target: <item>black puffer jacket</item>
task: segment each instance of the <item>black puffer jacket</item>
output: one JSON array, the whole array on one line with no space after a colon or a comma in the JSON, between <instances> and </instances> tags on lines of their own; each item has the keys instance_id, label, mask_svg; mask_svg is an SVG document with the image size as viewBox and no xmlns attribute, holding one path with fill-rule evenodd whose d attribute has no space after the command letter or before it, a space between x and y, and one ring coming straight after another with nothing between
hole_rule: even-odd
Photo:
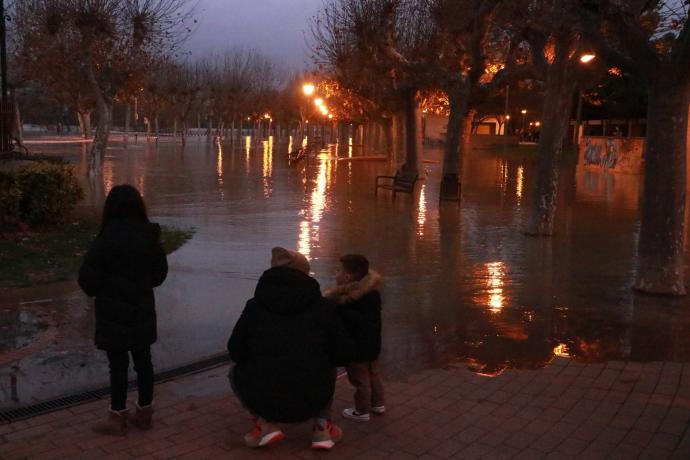
<instances>
[{"instance_id":1,"label":"black puffer jacket","mask_svg":"<svg viewBox=\"0 0 690 460\"><path fill-rule=\"evenodd\" d=\"M160 225L151 223L143 223L127 220L118 220L109 223L101 234L95 239L87 253L79 273L79 285L87 295L96 297L95 302L96 329L95 342L97 347L104 350L128 350L147 346L157 341L157 326L153 288L162 284L167 275L168 269L166 256L160 241Z\"/></svg>"},{"instance_id":2,"label":"black puffer jacket","mask_svg":"<svg viewBox=\"0 0 690 460\"><path fill-rule=\"evenodd\" d=\"M254 298L248 301L236 325L228 342L230 357L236 364L233 371L234 387L239 397L252 413L272 422L296 423L306 420L316 415L329 403L334 391L337 365L343 365L350 360L354 346L334 310L334 306L321 296L319 285L316 280L296 270L279 267L264 272L257 285Z\"/></svg>"},{"instance_id":3,"label":"black puffer jacket","mask_svg":"<svg viewBox=\"0 0 690 460\"><path fill-rule=\"evenodd\" d=\"M333 288L325 291L324 296L338 304L337 311L344 323L349 334L353 337L356 347L356 353L352 362L370 362L378 359L381 351L381 331L382 327L381 312L381 296L379 290L381 283L381 276L371 269L368 274L361 280Z\"/></svg>"}]
</instances>

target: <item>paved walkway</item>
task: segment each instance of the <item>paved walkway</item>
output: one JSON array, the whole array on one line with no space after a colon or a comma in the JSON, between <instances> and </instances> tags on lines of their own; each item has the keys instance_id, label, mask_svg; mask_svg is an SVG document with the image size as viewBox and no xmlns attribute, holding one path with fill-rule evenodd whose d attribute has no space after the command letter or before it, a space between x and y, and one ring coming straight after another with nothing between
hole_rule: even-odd
<instances>
[{"instance_id":1,"label":"paved walkway","mask_svg":"<svg viewBox=\"0 0 690 460\"><path fill-rule=\"evenodd\" d=\"M367 423L349 422L336 415L335 419L344 429L344 441L331 452L321 453L309 450L310 425L287 427L288 440L264 450L249 450L242 445L242 435L249 427L248 418L228 390L225 366L157 386L157 410L154 429L149 432L131 431L126 438L99 437L90 433L89 424L105 414L107 403L100 401L0 427L0 459L170 459L311 459L325 457L332 459L432 459L455 458L526 459L665 458L690 460L690 364L660 363L647 364L612 362L605 365L584 365L557 357L546 369L539 371L510 370L495 378L477 376L460 365L443 370L429 370L387 385L387 413ZM351 392L346 379L339 379L334 407L336 414L349 403Z\"/></svg>"}]
</instances>

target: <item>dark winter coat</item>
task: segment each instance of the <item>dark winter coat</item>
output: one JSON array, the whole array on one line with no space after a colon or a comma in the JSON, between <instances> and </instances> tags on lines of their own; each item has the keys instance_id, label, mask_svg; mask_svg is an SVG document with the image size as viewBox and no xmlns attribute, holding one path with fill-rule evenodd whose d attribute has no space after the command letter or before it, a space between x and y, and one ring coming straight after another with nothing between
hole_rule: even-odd
<instances>
[{"instance_id":1,"label":"dark winter coat","mask_svg":"<svg viewBox=\"0 0 690 460\"><path fill-rule=\"evenodd\" d=\"M352 362L370 362L378 359L381 351L381 297L378 289L381 283L381 276L371 270L362 280L346 284L326 291L325 296L337 304L337 311L344 323L349 334L353 337L356 347L356 353Z\"/></svg>"},{"instance_id":2,"label":"dark winter coat","mask_svg":"<svg viewBox=\"0 0 690 460\"><path fill-rule=\"evenodd\" d=\"M238 397L253 414L272 422L296 423L312 418L325 408L333 396L336 376L336 366L343 365L350 360L354 347L334 309L333 304L322 298L318 281L296 270L282 267L277 267L264 272L257 285L254 297L248 301L228 341L228 350L231 358L236 364L232 373L233 385Z\"/></svg>"},{"instance_id":3,"label":"dark winter coat","mask_svg":"<svg viewBox=\"0 0 690 460\"><path fill-rule=\"evenodd\" d=\"M162 284L167 275L168 269L166 256L160 241L160 225L151 223L143 223L127 220L117 220L108 224L102 233L95 239L87 253L79 273L79 285L86 294L95 297L95 312L96 322L95 341L97 348L105 350L128 350L147 346L157 341L157 326L153 288Z\"/></svg>"}]
</instances>

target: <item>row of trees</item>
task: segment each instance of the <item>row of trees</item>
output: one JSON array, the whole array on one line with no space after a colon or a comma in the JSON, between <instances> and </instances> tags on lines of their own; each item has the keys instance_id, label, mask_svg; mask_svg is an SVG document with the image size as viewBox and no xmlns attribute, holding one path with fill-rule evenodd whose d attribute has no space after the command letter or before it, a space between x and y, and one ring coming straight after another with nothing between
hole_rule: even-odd
<instances>
[{"instance_id":1,"label":"row of trees","mask_svg":"<svg viewBox=\"0 0 690 460\"><path fill-rule=\"evenodd\" d=\"M534 199L526 233L545 237L553 233L559 178L559 163L567 135L576 93L593 85L612 69L645 84L648 95L648 122L643 205L636 289L650 293L685 295L683 252L686 181L686 144L690 87L690 27L687 23L688 2L684 0L329 0L312 23L313 49L317 65L346 93L349 106L384 126L391 150L404 149L403 174L416 174L419 162L420 105L431 95L441 91L447 100L449 112L448 136L444 154L442 193L456 195L459 191L463 156L467 150L475 111L490 97L501 94L524 82L541 86L545 92ZM596 59L585 65L580 59L585 54L596 54Z\"/></svg>"},{"instance_id":2,"label":"row of trees","mask_svg":"<svg viewBox=\"0 0 690 460\"><path fill-rule=\"evenodd\" d=\"M11 11L15 63L18 70L15 81L36 81L48 92L76 111L83 132L90 132L91 112L97 113L97 123L91 155L92 172L99 171L111 131L113 106L118 101L127 101L136 97L153 73L176 54L182 41L191 31L192 18L186 0L157 0L135 1L109 0L16 0Z\"/></svg>"}]
</instances>

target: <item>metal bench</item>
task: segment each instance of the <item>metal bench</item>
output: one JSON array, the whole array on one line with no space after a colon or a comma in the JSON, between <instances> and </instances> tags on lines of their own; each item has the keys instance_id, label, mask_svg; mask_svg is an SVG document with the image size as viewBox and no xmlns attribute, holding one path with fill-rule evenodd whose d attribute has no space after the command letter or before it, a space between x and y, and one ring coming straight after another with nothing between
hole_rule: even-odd
<instances>
[{"instance_id":1,"label":"metal bench","mask_svg":"<svg viewBox=\"0 0 690 460\"><path fill-rule=\"evenodd\" d=\"M397 193L407 193L412 194L419 176L418 174L413 175L396 172L395 176L377 176L375 186L375 195L379 194L377 189L381 188L385 190L389 190L393 192L393 199L395 199Z\"/></svg>"}]
</instances>

